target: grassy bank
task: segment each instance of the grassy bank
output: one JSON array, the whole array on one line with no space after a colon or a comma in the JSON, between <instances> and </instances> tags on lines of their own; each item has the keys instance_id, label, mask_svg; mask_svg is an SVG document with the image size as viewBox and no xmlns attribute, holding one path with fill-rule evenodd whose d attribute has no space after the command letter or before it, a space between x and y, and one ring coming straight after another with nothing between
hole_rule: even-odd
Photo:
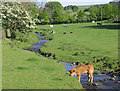
<instances>
[{"instance_id":1,"label":"grassy bank","mask_svg":"<svg viewBox=\"0 0 120 91\"><path fill-rule=\"evenodd\" d=\"M31 46L32 44L39 41L39 37L36 37L36 36L35 32L38 30L33 30L33 31L26 34L27 35L23 37L25 38L28 40L26 42L22 42L16 38L17 39L5 38L3 39L2 43L3 45L7 45L11 47L12 48L23 48ZM20 36L22 37L24 36Z\"/></svg>"},{"instance_id":2,"label":"grassy bank","mask_svg":"<svg viewBox=\"0 0 120 91\"><path fill-rule=\"evenodd\" d=\"M72 62L79 62L82 64L92 64L96 67L94 68L99 68L111 70L115 70L119 69L118 54L118 26L117 24L109 23L104 24L101 26L97 26L97 25L95 22L94 24L90 23L81 23L77 24L67 24L68 28L65 28L61 25L63 24L58 25L54 25L53 31L54 29L56 33L52 36L52 40L46 43L45 46L40 48L42 54L49 56L49 55L54 56L55 59L63 61ZM44 25L42 26L38 26L38 28L43 29L50 29L48 25ZM50 31L47 31L46 36L51 36Z\"/></svg>"},{"instance_id":3,"label":"grassy bank","mask_svg":"<svg viewBox=\"0 0 120 91\"><path fill-rule=\"evenodd\" d=\"M31 52L24 50L23 50L16 48L12 48L8 45L3 45L2 48L2 61L2 88L5 89L75 89L73 88L78 89L82 88L82 87L76 78L71 77L67 74L68 72L64 69L64 65L56 62L51 59L44 58L40 55L33 53L35 52Z\"/></svg>"},{"instance_id":4,"label":"grassy bank","mask_svg":"<svg viewBox=\"0 0 120 91\"><path fill-rule=\"evenodd\" d=\"M84 10L89 8L94 5L85 5L83 6L78 6L79 11L80 10Z\"/></svg>"}]
</instances>

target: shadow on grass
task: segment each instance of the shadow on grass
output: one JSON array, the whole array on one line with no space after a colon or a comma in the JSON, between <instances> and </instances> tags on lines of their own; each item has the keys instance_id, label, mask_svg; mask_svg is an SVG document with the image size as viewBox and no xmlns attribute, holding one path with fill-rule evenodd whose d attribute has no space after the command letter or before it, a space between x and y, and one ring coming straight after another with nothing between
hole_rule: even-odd
<instances>
[{"instance_id":1,"label":"shadow on grass","mask_svg":"<svg viewBox=\"0 0 120 91\"><path fill-rule=\"evenodd\" d=\"M93 26L86 26L83 28L88 28L101 29L113 29L118 30L120 27L120 25L95 25Z\"/></svg>"}]
</instances>

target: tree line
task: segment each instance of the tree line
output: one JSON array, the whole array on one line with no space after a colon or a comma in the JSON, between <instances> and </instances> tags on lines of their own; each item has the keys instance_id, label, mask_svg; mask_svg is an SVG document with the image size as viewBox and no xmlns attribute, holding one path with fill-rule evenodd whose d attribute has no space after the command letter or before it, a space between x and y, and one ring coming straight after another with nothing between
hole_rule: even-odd
<instances>
[{"instance_id":1,"label":"tree line","mask_svg":"<svg viewBox=\"0 0 120 91\"><path fill-rule=\"evenodd\" d=\"M91 6L91 7L84 10L80 10L79 11L78 6L69 5L64 7L60 4L62 3L56 2L48 2L44 5L46 6L42 8L40 8L40 12L38 12L38 17L37 17L40 21L39 25L40 24L52 24L50 23L54 24L67 23L75 23L90 22L94 20L94 21L98 21L101 20L101 16L102 16L102 20L105 20L112 19L113 21L118 19L118 13L119 9L117 4L109 4L97 5Z\"/></svg>"},{"instance_id":2,"label":"tree line","mask_svg":"<svg viewBox=\"0 0 120 91\"><path fill-rule=\"evenodd\" d=\"M36 28L36 25L43 24L53 24L70 23L79 23L86 22L97 21L101 20L101 14L102 16L102 20L108 20L110 19L114 21L118 21L118 14L119 9L117 4L111 4L97 5L91 6L91 7L84 10L80 10L79 11L78 6L69 5L64 7L58 2L47 2L44 7L38 6L37 4L30 2L24 3L26 2L19 3L21 2L3 2L1 6L2 7L2 11L0 12L2 17L2 26L6 33L7 34L8 30L9 28L10 33L12 38L15 38L19 40L24 42L27 41L25 36L27 36L29 32ZM6 37L8 37L10 36L6 35Z\"/></svg>"}]
</instances>

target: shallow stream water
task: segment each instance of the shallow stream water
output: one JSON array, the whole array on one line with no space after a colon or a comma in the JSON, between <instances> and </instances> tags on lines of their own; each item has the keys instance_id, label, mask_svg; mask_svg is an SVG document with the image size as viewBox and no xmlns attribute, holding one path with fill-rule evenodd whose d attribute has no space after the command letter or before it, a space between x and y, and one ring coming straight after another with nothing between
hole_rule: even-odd
<instances>
[{"instance_id":1,"label":"shallow stream water","mask_svg":"<svg viewBox=\"0 0 120 91\"><path fill-rule=\"evenodd\" d=\"M24 50L27 50L32 51L36 53L40 53L39 48L43 46L44 46L44 45L47 41L51 41L48 39L43 39L41 38L46 36L40 36L41 35L36 33L36 36L39 36L39 38L40 41L36 43L34 43L28 48L24 48Z\"/></svg>"},{"instance_id":2,"label":"shallow stream water","mask_svg":"<svg viewBox=\"0 0 120 91\"><path fill-rule=\"evenodd\" d=\"M100 73L98 74L94 74L94 78L93 83L95 84L90 85L92 84L89 84L87 80L88 80L87 74L82 74L80 80L81 83L84 88L89 89L120 89L120 77L116 76L112 77L109 75ZM46 43L46 42L51 40L47 39L43 39L41 38L46 36L40 36L40 34L37 34L35 35L41 37L39 39L41 40L38 42L33 44L28 48L24 48L24 50L27 50L32 51L36 53L40 53L39 48L45 45L43 44ZM78 65L71 65L71 63L64 62L60 62L63 63L65 66L65 68L68 72L68 70L72 69ZM77 76L72 76L75 77L76 77L77 80ZM44 55L43 57L45 57Z\"/></svg>"},{"instance_id":3,"label":"shallow stream water","mask_svg":"<svg viewBox=\"0 0 120 91\"><path fill-rule=\"evenodd\" d=\"M120 78L116 76L117 77L114 77L115 80L113 81L110 79L114 78L106 74L98 73L100 74L94 74L93 77L94 75L94 80L93 81L94 85L88 84L88 74L82 74L80 80L81 83L84 88L91 89L120 89L120 83L117 82L120 80ZM71 65L71 63L64 62L60 62L63 63L65 66L65 68L68 72L68 70L72 69L78 65ZM77 78L79 77L77 76L72 76ZM98 85L95 85L96 84Z\"/></svg>"}]
</instances>

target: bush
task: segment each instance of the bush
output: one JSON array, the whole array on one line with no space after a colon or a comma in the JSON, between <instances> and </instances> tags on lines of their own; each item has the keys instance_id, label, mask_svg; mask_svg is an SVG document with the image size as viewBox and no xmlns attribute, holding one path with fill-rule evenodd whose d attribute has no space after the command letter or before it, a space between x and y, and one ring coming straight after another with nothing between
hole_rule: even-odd
<instances>
[{"instance_id":1,"label":"bush","mask_svg":"<svg viewBox=\"0 0 120 91\"><path fill-rule=\"evenodd\" d=\"M99 74L101 72L98 70L94 70L94 74Z\"/></svg>"}]
</instances>

